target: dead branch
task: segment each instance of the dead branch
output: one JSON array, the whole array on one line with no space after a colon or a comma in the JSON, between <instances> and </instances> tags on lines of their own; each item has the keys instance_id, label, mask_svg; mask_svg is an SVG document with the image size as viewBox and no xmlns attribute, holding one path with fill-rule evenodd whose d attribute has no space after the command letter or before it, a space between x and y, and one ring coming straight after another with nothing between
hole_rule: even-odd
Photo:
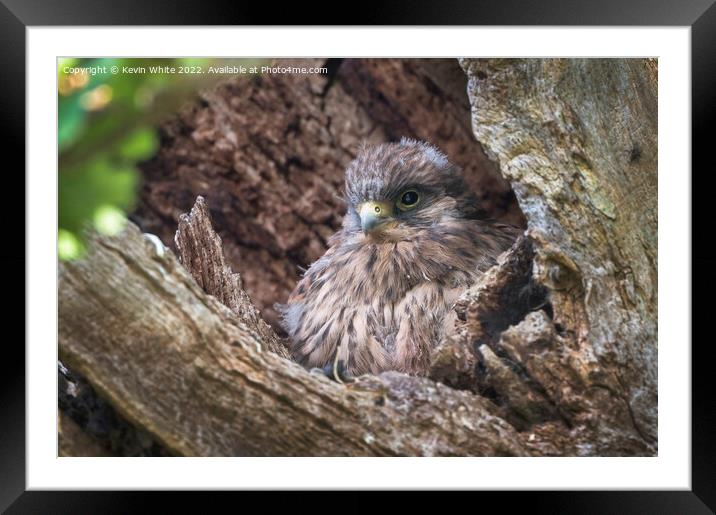
<instances>
[{"instance_id":1,"label":"dead branch","mask_svg":"<svg viewBox=\"0 0 716 515\"><path fill-rule=\"evenodd\" d=\"M189 214L181 215L175 239L179 260L202 288L205 292L215 297L232 310L237 317L259 336L259 340L265 348L285 358L289 357L288 351L268 325L263 320L248 296L243 289L240 274L233 272L227 264L224 254L221 239L213 228L205 200L200 196Z\"/></svg>"}]
</instances>

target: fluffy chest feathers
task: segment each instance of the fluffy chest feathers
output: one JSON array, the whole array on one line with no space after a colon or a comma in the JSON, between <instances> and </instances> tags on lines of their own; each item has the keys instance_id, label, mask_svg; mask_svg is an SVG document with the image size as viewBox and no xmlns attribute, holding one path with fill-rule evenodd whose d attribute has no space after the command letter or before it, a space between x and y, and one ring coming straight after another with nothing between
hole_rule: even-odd
<instances>
[{"instance_id":1,"label":"fluffy chest feathers","mask_svg":"<svg viewBox=\"0 0 716 515\"><path fill-rule=\"evenodd\" d=\"M292 354L296 360L308 367L322 367L336 359L343 360L350 374L375 373L391 369L414 374L424 373L429 363L430 351L438 342L451 318L453 302L485 270L494 264L496 256L510 245L513 234L503 226L474 220L453 220L416 231L407 238L396 241L382 241L357 233L340 232L333 238L334 243L324 256L311 266L284 307L284 326L289 335Z\"/></svg>"}]
</instances>

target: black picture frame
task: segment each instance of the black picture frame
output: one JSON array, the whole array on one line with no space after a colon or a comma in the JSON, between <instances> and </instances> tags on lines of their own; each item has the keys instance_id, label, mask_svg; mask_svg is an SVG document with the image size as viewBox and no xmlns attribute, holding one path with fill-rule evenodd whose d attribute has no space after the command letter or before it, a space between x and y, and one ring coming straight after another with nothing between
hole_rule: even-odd
<instances>
[{"instance_id":1,"label":"black picture frame","mask_svg":"<svg viewBox=\"0 0 716 515\"><path fill-rule=\"evenodd\" d=\"M26 28L30 26L93 25L205 25L292 24L303 18L308 24L397 25L587 25L690 26L692 42L692 169L701 168L704 176L713 168L707 130L713 123L716 103L716 5L713 0L655 1L594 0L522 2L518 0L423 2L399 2L381 6L362 3L351 18L330 19L328 7L311 7L300 3L276 9L264 3L243 3L227 1L198 3L190 0L131 0L108 2L85 0L0 0L0 65L4 79L0 93L1 131L4 162L17 157L17 165L6 167L4 214L16 217L2 226L9 244L0 247L4 285L23 292L20 275L14 271L25 267L25 226L16 219L24 210L25 176L17 171L25 168L24 140L25 132L25 76ZM498 500L503 511L521 503L536 513L713 513L716 509L716 461L714 438L716 421L709 351L711 339L697 336L696 327L704 327L713 303L697 301L699 297L707 299L716 284L716 259L709 251L708 239L695 236L708 234L710 187L692 188L692 276L699 279L692 282L692 490L683 491L480 492L477 501ZM0 508L10 513L130 513L149 507L148 500L161 493L25 491L25 353L20 338L11 337L6 329L0 395ZM295 504L315 509L335 509L366 512L376 504L352 492L349 500L308 501L294 493ZM173 506L187 508L187 493L162 494L162 512L174 511ZM23 318L25 303L14 302L5 307L6 321ZM422 495L415 493L403 507L425 502ZM245 496L240 502L252 504L253 500ZM292 501L283 500L286 509L291 509ZM690 342L666 342L683 346ZM683 180L693 180L693 172Z\"/></svg>"}]
</instances>

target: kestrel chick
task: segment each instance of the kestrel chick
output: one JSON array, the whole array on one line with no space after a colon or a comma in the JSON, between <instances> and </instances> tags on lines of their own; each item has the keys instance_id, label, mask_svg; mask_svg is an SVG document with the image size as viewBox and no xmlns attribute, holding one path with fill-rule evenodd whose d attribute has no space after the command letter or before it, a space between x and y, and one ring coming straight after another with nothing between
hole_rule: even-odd
<instances>
[{"instance_id":1,"label":"kestrel chick","mask_svg":"<svg viewBox=\"0 0 716 515\"><path fill-rule=\"evenodd\" d=\"M513 243L519 232L515 227L479 218L479 204L464 183L459 169L450 163L444 154L428 144L405 139L400 142L363 148L346 171L346 213L341 229L328 240L329 250L308 269L282 309L283 325L289 336L291 354L303 366L323 368L341 362L349 375L395 370L417 375L427 373L431 350L436 346L453 315L452 306L462 292L496 261L496 257Z\"/></svg>"}]
</instances>

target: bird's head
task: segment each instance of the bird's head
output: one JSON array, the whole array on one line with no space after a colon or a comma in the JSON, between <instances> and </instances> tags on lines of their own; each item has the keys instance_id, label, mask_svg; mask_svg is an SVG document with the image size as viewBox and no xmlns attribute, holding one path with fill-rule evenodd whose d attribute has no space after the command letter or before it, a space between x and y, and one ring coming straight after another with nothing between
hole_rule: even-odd
<instances>
[{"instance_id":1,"label":"bird's head","mask_svg":"<svg viewBox=\"0 0 716 515\"><path fill-rule=\"evenodd\" d=\"M350 232L362 233L369 239L396 241L409 239L422 229L440 224L451 219L468 217L475 208L474 199L465 185L459 169L450 163L445 155L429 144L412 140L404 139L399 142L363 147L346 171L346 195L347 211L343 227Z\"/></svg>"}]
</instances>

